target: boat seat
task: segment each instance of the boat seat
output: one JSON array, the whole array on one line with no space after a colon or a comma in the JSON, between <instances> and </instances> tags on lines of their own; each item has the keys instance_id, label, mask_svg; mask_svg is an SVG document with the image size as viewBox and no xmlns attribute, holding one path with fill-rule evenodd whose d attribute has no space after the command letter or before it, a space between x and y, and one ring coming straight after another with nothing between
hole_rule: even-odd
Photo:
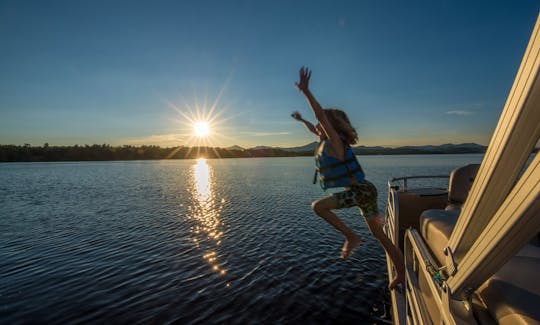
<instances>
[{"instance_id":1,"label":"boat seat","mask_svg":"<svg viewBox=\"0 0 540 325\"><path fill-rule=\"evenodd\" d=\"M444 265L445 259L444 249L448 246L448 242L451 234L456 224L460 211L459 209L444 210L440 209L430 209L423 212L420 217L419 227L420 232L429 249L440 265Z\"/></svg>"},{"instance_id":2,"label":"boat seat","mask_svg":"<svg viewBox=\"0 0 540 325\"><path fill-rule=\"evenodd\" d=\"M470 164L465 166L461 167L455 169L451 172L449 180L448 199L448 204L445 209L448 210L453 210L460 209L464 203L467 197L475 177L478 171L480 164Z\"/></svg>"},{"instance_id":3,"label":"boat seat","mask_svg":"<svg viewBox=\"0 0 540 325\"><path fill-rule=\"evenodd\" d=\"M540 270L540 247L529 243L513 257L496 273L479 288L478 293L490 316L499 324L506 324L510 325L519 324L540 324L540 281L538 281L538 270ZM446 262L444 251L459 216L459 210L441 210L431 209L422 214L420 225L421 233L432 254L441 266Z\"/></svg>"},{"instance_id":4,"label":"boat seat","mask_svg":"<svg viewBox=\"0 0 540 325\"><path fill-rule=\"evenodd\" d=\"M447 247L450 236L454 228L461 210L461 206L464 204L477 172L480 164L470 164L465 166L454 169L450 175L448 193L448 203L444 210L440 209L431 209L423 211L419 220L419 229L422 236L433 254L441 266L445 261L444 249Z\"/></svg>"},{"instance_id":5,"label":"boat seat","mask_svg":"<svg viewBox=\"0 0 540 325\"><path fill-rule=\"evenodd\" d=\"M540 324L540 281L538 281L538 272L540 269L540 247L529 244L524 247L520 252L513 257L496 273L481 286L477 292L487 309L489 313L498 324Z\"/></svg>"},{"instance_id":6,"label":"boat seat","mask_svg":"<svg viewBox=\"0 0 540 325\"><path fill-rule=\"evenodd\" d=\"M538 270L540 270L540 246L533 244L539 241L538 235L530 241L532 242L523 248L513 257L496 273L479 288L476 293L484 305L490 317L498 324L540 324L540 281L538 281ZM444 249L447 247L449 239L455 226L476 172L479 169L477 165L469 165L452 172L449 184L449 195L448 204L445 210L439 209L432 209L426 210L421 214L419 222L420 232L425 242L439 265L444 265L445 261Z\"/></svg>"},{"instance_id":7,"label":"boat seat","mask_svg":"<svg viewBox=\"0 0 540 325\"><path fill-rule=\"evenodd\" d=\"M538 270L540 270L540 246L537 245L540 240L539 234L534 238L513 257L497 272L490 278L475 292L482 302L488 315L498 324L540 324L540 281L538 281ZM444 249L447 247L449 239L455 226L473 180L479 165L468 165L452 172L450 179L448 204L445 209L430 209L422 212L419 222L420 232L427 246L440 266L444 265L445 261Z\"/></svg>"}]
</instances>

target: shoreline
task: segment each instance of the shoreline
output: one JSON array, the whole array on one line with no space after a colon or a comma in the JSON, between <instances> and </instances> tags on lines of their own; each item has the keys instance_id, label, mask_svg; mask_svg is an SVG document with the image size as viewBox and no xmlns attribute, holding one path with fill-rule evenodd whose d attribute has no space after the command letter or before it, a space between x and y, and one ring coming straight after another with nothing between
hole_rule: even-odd
<instances>
[{"instance_id":1,"label":"shoreline","mask_svg":"<svg viewBox=\"0 0 540 325\"><path fill-rule=\"evenodd\" d=\"M116 147L95 145L91 146L55 147L29 147L0 145L0 163L35 162L79 162L102 161L131 161L164 160L179 160L203 158L208 159L256 158L313 157L313 151L289 151L274 148L258 149L232 150L208 147L196 147L192 148L184 147L171 148L147 147ZM486 150L424 150L395 148L397 149L355 150L355 154L359 156L383 156L424 155L449 155L472 154L484 154Z\"/></svg>"}]
</instances>

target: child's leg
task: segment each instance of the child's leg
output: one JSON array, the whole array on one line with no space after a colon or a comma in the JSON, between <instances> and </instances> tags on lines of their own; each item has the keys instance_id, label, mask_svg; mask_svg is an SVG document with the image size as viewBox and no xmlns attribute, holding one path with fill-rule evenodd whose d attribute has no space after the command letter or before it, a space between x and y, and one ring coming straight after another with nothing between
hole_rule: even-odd
<instances>
[{"instance_id":1,"label":"child's leg","mask_svg":"<svg viewBox=\"0 0 540 325\"><path fill-rule=\"evenodd\" d=\"M383 230L381 224L382 216L378 214L378 216L370 218L365 218L367 224L371 232L380 242L389 256L396 270L396 275L388 287L392 290L400 283L404 281L405 270L403 254L401 252L392 242L386 235Z\"/></svg>"},{"instance_id":2,"label":"child's leg","mask_svg":"<svg viewBox=\"0 0 540 325\"><path fill-rule=\"evenodd\" d=\"M359 236L355 233L334 214L331 210L338 208L336 200L331 196L312 202L312 208L317 215L321 217L327 222L332 225L335 229L341 232L345 237L345 242L343 246L342 251L341 258L348 258L351 254L353 250L359 246L362 242Z\"/></svg>"}]
</instances>

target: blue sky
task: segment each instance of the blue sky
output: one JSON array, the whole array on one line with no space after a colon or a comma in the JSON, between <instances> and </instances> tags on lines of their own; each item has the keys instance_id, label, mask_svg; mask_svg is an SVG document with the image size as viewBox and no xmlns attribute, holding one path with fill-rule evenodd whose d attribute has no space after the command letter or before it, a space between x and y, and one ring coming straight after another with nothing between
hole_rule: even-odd
<instances>
[{"instance_id":1,"label":"blue sky","mask_svg":"<svg viewBox=\"0 0 540 325\"><path fill-rule=\"evenodd\" d=\"M157 144L163 146L206 144L216 146L300 146L315 140L289 113L298 109L307 119L314 120L305 100L294 87L300 66L307 65L313 70L311 88L322 105L343 108L360 134L360 144L393 146L472 142L487 144L500 114L540 8L540 1L251 1L1 1L0 8L0 143L4 144L61 145L102 143L114 144ZM206 139L193 138L190 122L199 118L211 118L212 134Z\"/></svg>"}]
</instances>

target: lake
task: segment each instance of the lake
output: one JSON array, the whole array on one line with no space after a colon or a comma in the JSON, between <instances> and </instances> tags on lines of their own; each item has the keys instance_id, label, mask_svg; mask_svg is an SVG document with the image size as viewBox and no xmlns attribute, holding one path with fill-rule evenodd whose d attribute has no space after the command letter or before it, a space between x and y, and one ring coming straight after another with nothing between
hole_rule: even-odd
<instances>
[{"instance_id":1,"label":"lake","mask_svg":"<svg viewBox=\"0 0 540 325\"><path fill-rule=\"evenodd\" d=\"M0 322L8 324L21 323L179 323L183 324L216 323L324 323L376 323L387 296L387 277L384 251L372 236L356 208L338 211L338 215L364 239L365 243L346 261L339 258L343 237L310 210L311 201L329 194L312 183L314 167L313 157L267 158L55 163L0 163ZM482 154L454 155L358 156L368 178L379 189L379 210L384 211L386 196L386 183L390 178L407 175L446 174L458 166L481 162Z\"/></svg>"}]
</instances>

